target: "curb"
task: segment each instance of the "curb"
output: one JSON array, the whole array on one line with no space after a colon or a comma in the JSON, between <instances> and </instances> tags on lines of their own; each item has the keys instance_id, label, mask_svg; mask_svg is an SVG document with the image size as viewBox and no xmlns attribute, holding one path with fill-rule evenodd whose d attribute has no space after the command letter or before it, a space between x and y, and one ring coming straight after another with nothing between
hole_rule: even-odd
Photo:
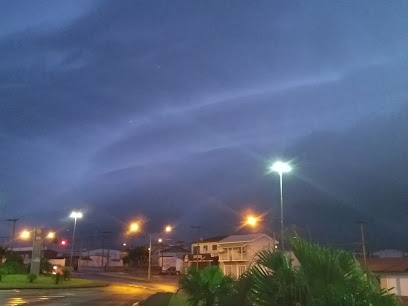
<instances>
[{"instance_id":1,"label":"curb","mask_svg":"<svg viewBox=\"0 0 408 306\"><path fill-rule=\"evenodd\" d=\"M22 290L27 289L31 290L36 289L72 289L91 288L106 287L110 284L109 283L99 282L97 283L85 285L76 285L68 286L70 285L52 286L31 286L33 287L25 286L16 286L4 287L0 287L0 291L3 290L16 290L14 289Z\"/></svg>"},{"instance_id":2,"label":"curb","mask_svg":"<svg viewBox=\"0 0 408 306\"><path fill-rule=\"evenodd\" d=\"M126 279L133 280L141 282L149 283L153 283L156 281L154 280L149 280L146 278L142 278L125 275L120 275L105 273L93 273L91 274L98 275L112 277L117 278L121 278Z\"/></svg>"}]
</instances>

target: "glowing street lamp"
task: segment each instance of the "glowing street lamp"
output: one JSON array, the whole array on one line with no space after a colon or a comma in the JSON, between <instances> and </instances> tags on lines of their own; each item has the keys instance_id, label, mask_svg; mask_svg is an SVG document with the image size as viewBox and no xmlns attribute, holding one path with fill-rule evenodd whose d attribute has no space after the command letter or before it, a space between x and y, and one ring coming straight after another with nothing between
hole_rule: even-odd
<instances>
[{"instance_id":1,"label":"glowing street lamp","mask_svg":"<svg viewBox=\"0 0 408 306\"><path fill-rule=\"evenodd\" d=\"M139 224L136 222L134 222L130 224L129 231L133 233L136 232L138 232L140 228Z\"/></svg>"},{"instance_id":2,"label":"glowing street lamp","mask_svg":"<svg viewBox=\"0 0 408 306\"><path fill-rule=\"evenodd\" d=\"M20 235L20 238L23 239L29 239L31 235L30 232L31 231L23 230Z\"/></svg>"},{"instance_id":3,"label":"glowing street lamp","mask_svg":"<svg viewBox=\"0 0 408 306\"><path fill-rule=\"evenodd\" d=\"M283 206L283 185L282 181L283 173L291 172L292 168L288 163L280 161L276 161L270 168L271 171L276 172L279 174L280 180L280 196L281 216L281 236L282 250L284 250L284 227Z\"/></svg>"},{"instance_id":4,"label":"glowing street lamp","mask_svg":"<svg viewBox=\"0 0 408 306\"><path fill-rule=\"evenodd\" d=\"M246 224L252 227L255 227L257 225L258 221L258 219L256 217L252 216L248 216L246 222Z\"/></svg>"},{"instance_id":5,"label":"glowing street lamp","mask_svg":"<svg viewBox=\"0 0 408 306\"><path fill-rule=\"evenodd\" d=\"M48 239L54 239L55 237L55 232L49 232L46 237Z\"/></svg>"},{"instance_id":6,"label":"glowing street lamp","mask_svg":"<svg viewBox=\"0 0 408 306\"><path fill-rule=\"evenodd\" d=\"M73 211L70 215L71 218L74 218L74 223L73 236L71 248L70 262L70 266L72 269L73 253L74 247L75 235L77 219L79 218L79 219L83 217L83 214L80 212Z\"/></svg>"},{"instance_id":7,"label":"glowing street lamp","mask_svg":"<svg viewBox=\"0 0 408 306\"><path fill-rule=\"evenodd\" d=\"M163 239L162 241L162 238L159 238L158 241L160 243L162 243Z\"/></svg>"},{"instance_id":8,"label":"glowing street lamp","mask_svg":"<svg viewBox=\"0 0 408 306\"><path fill-rule=\"evenodd\" d=\"M148 278L150 281L151 277L151 262L152 242L152 234L149 234L149 245L148 252L149 250L148 263ZM131 233L135 233L140 231L140 227L138 222L134 222L130 224L129 232ZM169 225L168 225L164 228L164 232L168 233L172 231L173 227ZM163 240L161 238L158 239L158 240L160 244Z\"/></svg>"}]
</instances>

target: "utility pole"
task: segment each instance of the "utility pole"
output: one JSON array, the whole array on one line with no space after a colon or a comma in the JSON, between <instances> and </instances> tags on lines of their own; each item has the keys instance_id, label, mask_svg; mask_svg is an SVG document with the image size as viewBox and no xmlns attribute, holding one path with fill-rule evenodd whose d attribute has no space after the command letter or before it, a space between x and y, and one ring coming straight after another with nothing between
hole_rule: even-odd
<instances>
[{"instance_id":1,"label":"utility pole","mask_svg":"<svg viewBox=\"0 0 408 306\"><path fill-rule=\"evenodd\" d=\"M196 260L197 260L196 262L196 266L198 269L199 265L199 261L198 261L200 250L200 231L202 227L203 226L192 226L190 227L197 230L197 243Z\"/></svg>"},{"instance_id":2,"label":"utility pole","mask_svg":"<svg viewBox=\"0 0 408 306\"><path fill-rule=\"evenodd\" d=\"M366 249L365 243L364 230L364 225L367 223L363 221L360 221L361 237L361 241L363 253L364 263L365 268L367 268Z\"/></svg>"},{"instance_id":3,"label":"utility pole","mask_svg":"<svg viewBox=\"0 0 408 306\"><path fill-rule=\"evenodd\" d=\"M8 219L5 221L12 222L13 222L12 238L11 245L11 253L13 253L14 242L15 238L15 234L16 222L20 219L16 218L13 218L15 219Z\"/></svg>"},{"instance_id":4,"label":"utility pole","mask_svg":"<svg viewBox=\"0 0 408 306\"><path fill-rule=\"evenodd\" d=\"M102 234L102 250L101 263L101 267L104 268L104 246L105 234L109 234L113 232L107 231L103 231L99 233ZM109 258L108 259L109 261Z\"/></svg>"}]
</instances>

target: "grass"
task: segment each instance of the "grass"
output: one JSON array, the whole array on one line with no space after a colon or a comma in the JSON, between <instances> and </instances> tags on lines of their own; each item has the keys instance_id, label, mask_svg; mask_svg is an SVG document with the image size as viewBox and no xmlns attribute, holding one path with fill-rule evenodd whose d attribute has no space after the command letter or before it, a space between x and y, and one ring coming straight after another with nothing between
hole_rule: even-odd
<instances>
[{"instance_id":1,"label":"grass","mask_svg":"<svg viewBox=\"0 0 408 306\"><path fill-rule=\"evenodd\" d=\"M3 275L0 284L0 289L19 289L52 288L66 288L85 287L102 286L107 284L100 282L96 282L91 280L72 278L67 281L62 281L58 284L55 284L55 279L49 276L44 276L40 275L32 284L27 279L27 275L19 274L14 274L12 275Z\"/></svg>"},{"instance_id":2,"label":"grass","mask_svg":"<svg viewBox=\"0 0 408 306\"><path fill-rule=\"evenodd\" d=\"M140 306L165 306L170 305L169 302L173 295L172 293L162 292L160 292L152 295L140 304ZM176 304L181 306L183 305L181 304Z\"/></svg>"}]
</instances>

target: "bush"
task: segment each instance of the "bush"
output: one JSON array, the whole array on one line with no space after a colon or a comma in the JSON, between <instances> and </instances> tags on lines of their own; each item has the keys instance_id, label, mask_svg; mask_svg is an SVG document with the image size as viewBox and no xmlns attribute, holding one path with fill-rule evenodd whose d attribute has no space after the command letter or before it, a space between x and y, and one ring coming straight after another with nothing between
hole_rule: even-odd
<instances>
[{"instance_id":1,"label":"bush","mask_svg":"<svg viewBox=\"0 0 408 306\"><path fill-rule=\"evenodd\" d=\"M23 274L27 273L27 269L23 263L21 257L14 255L10 255L2 265L0 265L0 273L5 274Z\"/></svg>"},{"instance_id":2,"label":"bush","mask_svg":"<svg viewBox=\"0 0 408 306\"><path fill-rule=\"evenodd\" d=\"M71 273L69 269L65 268L64 268L62 273L64 281L65 280L70 280L71 276Z\"/></svg>"},{"instance_id":3,"label":"bush","mask_svg":"<svg viewBox=\"0 0 408 306\"><path fill-rule=\"evenodd\" d=\"M27 280L31 283L33 283L37 278L37 276L38 275L34 274L31 273L27 275Z\"/></svg>"},{"instance_id":4,"label":"bush","mask_svg":"<svg viewBox=\"0 0 408 306\"><path fill-rule=\"evenodd\" d=\"M40 273L43 274L48 274L52 273L53 269L53 265L52 264L48 262L48 259L43 257L42 259L41 257L40 268Z\"/></svg>"},{"instance_id":5,"label":"bush","mask_svg":"<svg viewBox=\"0 0 408 306\"><path fill-rule=\"evenodd\" d=\"M58 273L54 274L53 276L55 280L55 284L59 284L61 282L62 278L62 274Z\"/></svg>"},{"instance_id":6,"label":"bush","mask_svg":"<svg viewBox=\"0 0 408 306\"><path fill-rule=\"evenodd\" d=\"M217 305L229 296L233 295L235 291L234 279L229 276L223 275L222 271L217 266L209 266L201 270L194 267L190 267L185 278L180 281L181 288L188 296L189 303L193 305L197 305L201 302L207 306Z\"/></svg>"}]
</instances>

